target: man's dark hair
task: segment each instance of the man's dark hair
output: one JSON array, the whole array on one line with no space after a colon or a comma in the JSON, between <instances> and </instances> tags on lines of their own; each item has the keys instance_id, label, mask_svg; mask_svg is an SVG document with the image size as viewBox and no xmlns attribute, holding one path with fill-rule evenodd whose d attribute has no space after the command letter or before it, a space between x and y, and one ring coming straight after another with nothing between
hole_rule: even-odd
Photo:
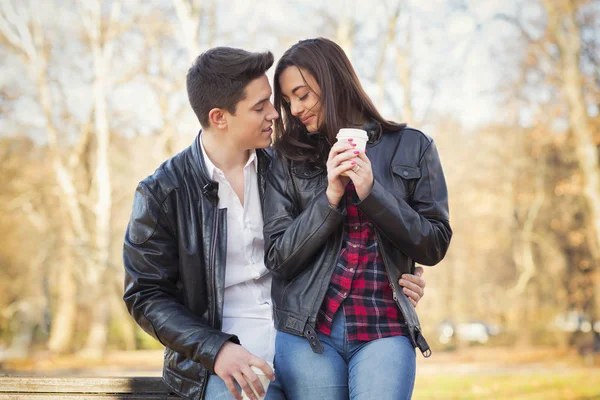
<instances>
[{"instance_id":1,"label":"man's dark hair","mask_svg":"<svg viewBox=\"0 0 600 400\"><path fill-rule=\"evenodd\" d=\"M235 114L238 102L246 98L245 88L251 81L260 77L272 66L274 59L272 52L257 53L229 47L217 47L206 51L197 57L187 73L187 89L189 101L201 125L205 128L209 127L209 113L211 109L216 108L226 109L230 113Z\"/></svg>"}]
</instances>

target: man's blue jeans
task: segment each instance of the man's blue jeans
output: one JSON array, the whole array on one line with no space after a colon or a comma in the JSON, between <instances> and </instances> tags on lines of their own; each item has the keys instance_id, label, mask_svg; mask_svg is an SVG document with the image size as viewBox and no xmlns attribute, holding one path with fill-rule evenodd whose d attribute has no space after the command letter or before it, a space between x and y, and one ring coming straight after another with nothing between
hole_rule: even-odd
<instances>
[{"instance_id":1,"label":"man's blue jeans","mask_svg":"<svg viewBox=\"0 0 600 400\"><path fill-rule=\"evenodd\" d=\"M347 341L345 318L341 306L334 318L330 337L319 333L317 334L324 348L323 354L314 353L305 338L277 331L275 358L275 370L278 387L273 387L273 393L282 387L288 400L345 400L349 399L360 400L395 400L411 398L414 385L416 366L415 351L408 337L398 336L374 340L369 342Z\"/></svg>"},{"instance_id":2,"label":"man's blue jeans","mask_svg":"<svg viewBox=\"0 0 600 400\"><path fill-rule=\"evenodd\" d=\"M212 374L209 377L206 389L205 396L205 400L230 400L234 398L221 378L216 375ZM270 382L266 395L265 400L285 400L283 393L278 387L278 382ZM241 394L241 389L236 381L236 387Z\"/></svg>"}]
</instances>

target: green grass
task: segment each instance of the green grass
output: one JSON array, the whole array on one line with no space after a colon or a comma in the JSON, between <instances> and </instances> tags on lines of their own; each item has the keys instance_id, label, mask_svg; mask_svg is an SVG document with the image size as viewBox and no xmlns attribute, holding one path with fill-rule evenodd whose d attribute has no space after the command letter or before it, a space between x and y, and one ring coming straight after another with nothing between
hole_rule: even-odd
<instances>
[{"instance_id":1,"label":"green grass","mask_svg":"<svg viewBox=\"0 0 600 400\"><path fill-rule=\"evenodd\" d=\"M506 399L515 400L520 399L533 400L572 399L585 400L600 399L600 368L591 369L574 369L568 372L528 373L517 375L492 375L488 374L473 376L417 376L413 398L414 400L439 399Z\"/></svg>"}]
</instances>

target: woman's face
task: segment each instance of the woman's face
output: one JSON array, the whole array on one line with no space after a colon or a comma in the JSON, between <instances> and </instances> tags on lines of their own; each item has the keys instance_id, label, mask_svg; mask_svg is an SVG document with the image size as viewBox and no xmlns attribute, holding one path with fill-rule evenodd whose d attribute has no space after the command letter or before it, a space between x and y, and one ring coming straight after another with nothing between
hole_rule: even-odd
<instances>
[{"instance_id":1,"label":"woman's face","mask_svg":"<svg viewBox=\"0 0 600 400\"><path fill-rule=\"evenodd\" d=\"M289 104L292 115L298 118L306 127L309 132L317 132L324 119L324 108L320 100L320 89L316 81L312 75L305 70L294 66L290 66L283 70L279 78L279 84L281 88L282 97L285 102Z\"/></svg>"}]
</instances>

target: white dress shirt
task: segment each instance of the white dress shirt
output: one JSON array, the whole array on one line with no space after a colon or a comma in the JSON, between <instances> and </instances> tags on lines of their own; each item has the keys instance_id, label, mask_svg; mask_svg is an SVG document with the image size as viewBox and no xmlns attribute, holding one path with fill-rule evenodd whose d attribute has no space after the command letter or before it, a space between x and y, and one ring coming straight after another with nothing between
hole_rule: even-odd
<instances>
[{"instance_id":1,"label":"white dress shirt","mask_svg":"<svg viewBox=\"0 0 600 400\"><path fill-rule=\"evenodd\" d=\"M275 332L272 316L272 304L270 295L271 285L271 275L265 267L264 256L263 219L258 186L256 151L252 151L244 168L244 206L221 170L214 165L207 154L201 140L200 141L208 176L218 183L218 209L227 209L227 246L223 318L222 331L228 333L237 335L243 347L257 356L273 363L274 353Z\"/></svg>"}]
</instances>

